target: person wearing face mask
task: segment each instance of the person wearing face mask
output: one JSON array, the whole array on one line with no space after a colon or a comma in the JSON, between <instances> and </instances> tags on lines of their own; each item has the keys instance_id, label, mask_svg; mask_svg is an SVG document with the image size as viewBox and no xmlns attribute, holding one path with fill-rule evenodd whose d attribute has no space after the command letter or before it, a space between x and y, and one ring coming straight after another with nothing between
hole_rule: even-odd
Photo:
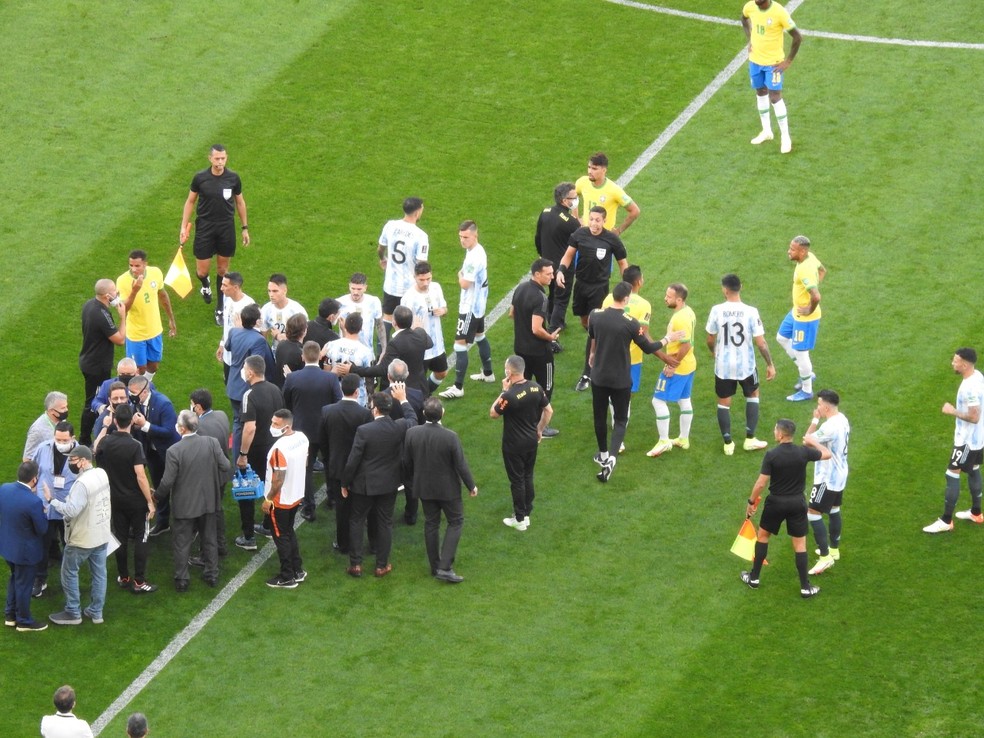
<instances>
[{"instance_id":1,"label":"person wearing face mask","mask_svg":"<svg viewBox=\"0 0 984 738\"><path fill-rule=\"evenodd\" d=\"M116 382L122 382L125 388L131 378L138 373L136 363L132 358L125 357L117 363L117 376L107 379L101 384L89 406L97 416L101 416L108 408L110 403L110 388ZM157 388L151 380L150 386L152 391Z\"/></svg>"},{"instance_id":2,"label":"person wearing face mask","mask_svg":"<svg viewBox=\"0 0 984 738\"><path fill-rule=\"evenodd\" d=\"M202 540L203 579L208 586L216 587L218 578L218 554L215 518L221 511L221 489L231 477L231 465L219 442L213 437L199 434L199 418L192 410L181 410L174 427L182 439L168 449L164 476L155 493L156 499L162 502L170 498L173 510L172 535L175 589L179 592L187 592L189 585L189 558L196 529L200 532Z\"/></svg>"},{"instance_id":3,"label":"person wearing face mask","mask_svg":"<svg viewBox=\"0 0 984 738\"><path fill-rule=\"evenodd\" d=\"M0 485L0 554L8 565L10 572L7 589L4 623L6 627L15 627L18 632L44 631L48 625L33 619L30 611L31 591L35 576L37 564L44 554L42 540L47 527L43 503L34 492L37 484L38 466L32 461L25 461L17 468L17 482Z\"/></svg>"},{"instance_id":4,"label":"person wearing face mask","mask_svg":"<svg viewBox=\"0 0 984 738\"><path fill-rule=\"evenodd\" d=\"M68 454L68 466L78 476L69 492L67 500L63 502L54 497L50 487L43 485L44 498L66 519L66 545L62 560L61 581L66 601L64 611L49 615L49 620L58 625L80 625L83 613L95 623L102 623L107 581L106 565L107 545L111 538L111 507L109 478L104 470L94 467L92 451L86 446L77 444ZM79 581L79 569L87 561L91 574L91 603L82 610Z\"/></svg>"},{"instance_id":5,"label":"person wearing face mask","mask_svg":"<svg viewBox=\"0 0 984 738\"><path fill-rule=\"evenodd\" d=\"M303 568L294 526L296 514L304 498L309 442L305 434L293 429L294 416L289 410L279 409L274 412L268 431L274 440L266 458L265 497L262 504L263 511L271 515L273 535L280 564L280 572L265 583L274 588L294 588L306 579L307 575Z\"/></svg>"},{"instance_id":6,"label":"person wearing face mask","mask_svg":"<svg viewBox=\"0 0 984 738\"><path fill-rule=\"evenodd\" d=\"M40 498L45 484L51 489L55 498L63 501L67 500L69 490L77 477L68 464L68 454L76 445L73 425L67 421L61 421L56 425L53 440L38 447L32 459L39 466L39 479L37 493ZM47 588L48 562L52 553L59 554L60 544L64 542L64 524L62 515L52 507L46 505L46 516L48 520L48 528L43 541L45 554L38 566L31 597L39 598Z\"/></svg>"},{"instance_id":7,"label":"person wearing face mask","mask_svg":"<svg viewBox=\"0 0 984 738\"><path fill-rule=\"evenodd\" d=\"M98 417L94 429L96 435L92 447L95 454L102 440L109 434L118 429L115 418L116 411L123 405L129 405L129 397L127 386L122 382L113 382L110 387L108 403Z\"/></svg>"},{"instance_id":8,"label":"person wearing face mask","mask_svg":"<svg viewBox=\"0 0 984 738\"><path fill-rule=\"evenodd\" d=\"M55 427L57 423L68 419L69 412L67 395L57 391L52 391L47 394L44 401L44 411L29 428L26 439L22 460L27 461L31 460L35 452L39 446L53 440Z\"/></svg>"},{"instance_id":9,"label":"person wearing face mask","mask_svg":"<svg viewBox=\"0 0 984 738\"><path fill-rule=\"evenodd\" d=\"M131 435L133 409L125 402L115 409L114 424L103 438L94 455L100 468L106 471L110 481L112 517L112 529L120 544L115 553L118 574L117 585L138 595L153 593L158 588L145 579L149 547L150 520L155 516L156 508L148 482L143 445ZM129 566L129 550L131 538L133 542L133 578Z\"/></svg>"},{"instance_id":10,"label":"person wearing face mask","mask_svg":"<svg viewBox=\"0 0 984 738\"><path fill-rule=\"evenodd\" d=\"M163 394L150 388L148 379L141 374L130 380L128 386L129 400L134 412L131 433L143 444L148 467L154 487L159 485L164 474L167 450L181 438L175 429L177 414L171 400ZM165 504L158 508L156 521L150 535L157 536L170 529L169 505Z\"/></svg>"},{"instance_id":11,"label":"person wearing face mask","mask_svg":"<svg viewBox=\"0 0 984 738\"><path fill-rule=\"evenodd\" d=\"M554 187L554 205L543 210L538 218L534 240L538 255L551 261L555 272L559 269L561 260L565 254L570 237L581 225L577 215L579 201L573 182L563 182ZM563 330L566 324L566 314L574 279L565 287L558 286L554 280L549 283L547 312L548 324L554 329ZM559 348L559 344L555 341L552 348L556 352Z\"/></svg>"},{"instance_id":12,"label":"person wearing face mask","mask_svg":"<svg viewBox=\"0 0 984 738\"><path fill-rule=\"evenodd\" d=\"M97 414L90 405L102 382L111 376L115 346L125 345L125 306L119 298L115 285L112 279L100 279L94 285L95 296L84 304L81 313L82 344L79 356L79 367L84 379L85 395L80 431L82 443L90 445L92 440L91 435ZM111 306L115 308L119 318L118 328L110 310Z\"/></svg>"}]
</instances>

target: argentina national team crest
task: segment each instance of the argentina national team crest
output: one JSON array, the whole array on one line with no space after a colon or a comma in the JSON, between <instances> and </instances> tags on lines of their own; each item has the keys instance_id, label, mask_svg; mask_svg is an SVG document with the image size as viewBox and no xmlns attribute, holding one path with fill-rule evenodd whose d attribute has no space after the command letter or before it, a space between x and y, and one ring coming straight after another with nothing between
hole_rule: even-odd
<instances>
[{"instance_id":1,"label":"argentina national team crest","mask_svg":"<svg viewBox=\"0 0 984 738\"><path fill-rule=\"evenodd\" d=\"M227 200L231 199L232 195L232 189L230 188L223 188L222 193L223 191L223 197L226 201Z\"/></svg>"}]
</instances>

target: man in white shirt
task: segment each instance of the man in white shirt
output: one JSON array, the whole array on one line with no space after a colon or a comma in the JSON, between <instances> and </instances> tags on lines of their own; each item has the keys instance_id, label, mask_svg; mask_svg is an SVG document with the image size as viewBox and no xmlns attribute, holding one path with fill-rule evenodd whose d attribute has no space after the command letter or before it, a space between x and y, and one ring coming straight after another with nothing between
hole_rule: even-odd
<instances>
[{"instance_id":1,"label":"man in white shirt","mask_svg":"<svg viewBox=\"0 0 984 738\"><path fill-rule=\"evenodd\" d=\"M832 567L840 557L839 549L842 526L840 511L848 475L848 452L850 425L846 416L839 411L839 395L829 388L820 391L809 429L804 439L804 444L816 447L824 446L831 452L831 459L815 462L813 484L808 505L808 518L818 546L817 553L820 558L809 574L819 574ZM823 514L827 514L830 521L829 538L827 527L823 520Z\"/></svg>"},{"instance_id":2,"label":"man in white shirt","mask_svg":"<svg viewBox=\"0 0 984 738\"><path fill-rule=\"evenodd\" d=\"M272 588L294 588L308 576L303 568L294 527L295 517L304 496L309 441L305 434L293 429L293 415L288 409L274 411L269 432L276 439L267 456L265 487L265 498L262 504L263 512L272 517L273 535L280 563L280 572L265 583Z\"/></svg>"},{"instance_id":3,"label":"man in white shirt","mask_svg":"<svg viewBox=\"0 0 984 738\"><path fill-rule=\"evenodd\" d=\"M304 307L294 300L287 297L287 277L281 273L273 273L268 282L268 293L269 301L261 308L261 326L265 335L271 336L273 340L271 348L275 352L279 342L286 339L286 325L289 318L296 314L302 314L307 321L308 315Z\"/></svg>"},{"instance_id":4,"label":"man in white shirt","mask_svg":"<svg viewBox=\"0 0 984 738\"><path fill-rule=\"evenodd\" d=\"M430 393L436 391L448 371L448 364L441 319L448 311L447 304L441 286L432 280L432 268L428 261L421 261L414 268L414 286L403 295L401 304L410 308L414 314L414 326L424 328L434 345L424 353L425 368L430 372L427 379Z\"/></svg>"},{"instance_id":5,"label":"man in white shirt","mask_svg":"<svg viewBox=\"0 0 984 738\"><path fill-rule=\"evenodd\" d=\"M55 715L44 716L41 721L40 731L42 738L92 738L93 734L88 723L76 717L73 713L76 701L76 695L74 689L67 684L58 688L54 694L53 701L57 711Z\"/></svg>"},{"instance_id":6,"label":"man in white shirt","mask_svg":"<svg viewBox=\"0 0 984 738\"><path fill-rule=\"evenodd\" d=\"M363 323L359 336L360 340L376 355L374 344L374 333L378 336L379 344L379 355L384 351L388 339L383 320L383 311L382 304L379 298L367 293L367 277L364 273L356 272L349 279L349 293L337 298L340 305L338 316L340 322L353 313L360 313L363 319Z\"/></svg>"}]
</instances>

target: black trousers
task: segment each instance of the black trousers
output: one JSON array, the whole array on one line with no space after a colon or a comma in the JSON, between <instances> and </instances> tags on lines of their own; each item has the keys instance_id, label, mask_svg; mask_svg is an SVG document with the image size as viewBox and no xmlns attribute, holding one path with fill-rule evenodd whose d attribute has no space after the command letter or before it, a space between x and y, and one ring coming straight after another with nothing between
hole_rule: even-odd
<instances>
[{"instance_id":1,"label":"black trousers","mask_svg":"<svg viewBox=\"0 0 984 738\"><path fill-rule=\"evenodd\" d=\"M303 571L302 562L299 551L299 547L294 524L299 505L288 508L274 507L272 516L273 530L273 538L280 563L280 578L286 580L293 579Z\"/></svg>"},{"instance_id":2,"label":"black trousers","mask_svg":"<svg viewBox=\"0 0 984 738\"><path fill-rule=\"evenodd\" d=\"M452 568L462 531L464 518L462 497L451 500L421 500L425 518L424 531L425 545L432 575L438 570L448 570ZM443 545L440 544L440 525L442 511L447 519L447 525Z\"/></svg>"},{"instance_id":3,"label":"black trousers","mask_svg":"<svg viewBox=\"0 0 984 738\"><path fill-rule=\"evenodd\" d=\"M628 414L631 397L631 387L618 389L591 384L592 396L593 422L599 451L606 451L610 450L617 453L624 438L628 420ZM611 404L613 417L613 427L610 445L607 435L608 428L607 423L609 402Z\"/></svg>"},{"instance_id":4,"label":"black trousers","mask_svg":"<svg viewBox=\"0 0 984 738\"><path fill-rule=\"evenodd\" d=\"M255 499L240 500L238 502L240 514L242 533L243 537L250 539L255 538L254 524L256 503ZM247 463L260 478L265 480L266 472L266 459L270 447L257 447L255 442L248 451ZM262 525L269 530L271 526L270 516L264 516Z\"/></svg>"},{"instance_id":5,"label":"black trousers","mask_svg":"<svg viewBox=\"0 0 984 738\"><path fill-rule=\"evenodd\" d=\"M61 550L64 546L64 521L61 519L49 519L48 524L48 528L43 536L42 543L44 550L44 555L41 561L37 566L36 577L38 581L44 582L47 578L49 567L49 560L53 553Z\"/></svg>"},{"instance_id":6,"label":"black trousers","mask_svg":"<svg viewBox=\"0 0 984 738\"><path fill-rule=\"evenodd\" d=\"M533 379L542 387L549 401L552 397L553 386L554 382L554 363L552 351L549 355L543 354L537 356L526 354L518 354L525 362L525 366L524 377L528 380Z\"/></svg>"},{"instance_id":7,"label":"black trousers","mask_svg":"<svg viewBox=\"0 0 984 738\"><path fill-rule=\"evenodd\" d=\"M5 619L16 619L17 626L33 624L34 620L31 615L30 608L32 590L36 576L37 565L17 564L7 561L10 571L5 609Z\"/></svg>"},{"instance_id":8,"label":"black trousers","mask_svg":"<svg viewBox=\"0 0 984 738\"><path fill-rule=\"evenodd\" d=\"M313 467L317 457L319 449L318 445L314 443L309 443L307 463L305 474L305 487L303 505L303 509L310 514L314 514L316 507L315 497L316 489L314 479Z\"/></svg>"},{"instance_id":9,"label":"black trousers","mask_svg":"<svg viewBox=\"0 0 984 738\"><path fill-rule=\"evenodd\" d=\"M84 380L84 388L85 398L84 405L81 415L79 442L84 445L92 446L92 432L98 416L91 408L91 404L102 382L111 377L111 372L99 372L93 374L82 372Z\"/></svg>"},{"instance_id":10,"label":"black trousers","mask_svg":"<svg viewBox=\"0 0 984 738\"><path fill-rule=\"evenodd\" d=\"M112 512L111 528L114 536L119 540L120 544L115 553L118 575L122 578L130 577L129 562L129 546L131 533L134 540L134 578L140 582L145 581L146 567L149 551L146 523L147 508L146 504L127 505L122 502L112 501L111 508Z\"/></svg>"},{"instance_id":11,"label":"black trousers","mask_svg":"<svg viewBox=\"0 0 984 738\"><path fill-rule=\"evenodd\" d=\"M535 443L530 449L507 449L503 448L502 452L505 469L509 480L515 518L521 521L532 512L535 495L534 482L534 468L537 455L538 447Z\"/></svg>"},{"instance_id":12,"label":"black trousers","mask_svg":"<svg viewBox=\"0 0 984 738\"><path fill-rule=\"evenodd\" d=\"M375 546L376 550L376 568L383 568L388 564L392 545L392 520L397 492L392 492L380 495L370 495L355 494L350 491L350 500L351 508L349 533L350 539L349 555L351 566L361 565L363 558L363 531L371 514L376 520Z\"/></svg>"}]
</instances>

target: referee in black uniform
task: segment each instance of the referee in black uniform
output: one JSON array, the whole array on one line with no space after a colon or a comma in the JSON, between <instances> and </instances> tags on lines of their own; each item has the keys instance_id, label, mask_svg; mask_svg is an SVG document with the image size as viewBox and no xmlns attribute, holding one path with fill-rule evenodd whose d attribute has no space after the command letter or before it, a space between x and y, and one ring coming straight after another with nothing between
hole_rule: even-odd
<instances>
[{"instance_id":1,"label":"referee in black uniform","mask_svg":"<svg viewBox=\"0 0 984 738\"><path fill-rule=\"evenodd\" d=\"M596 477L603 482L608 482L616 463L616 454L609 454L609 447L618 451L624 438L627 425L632 382L629 346L633 341L646 353L652 354L664 347L670 340L682 337L683 331L672 333L658 342L649 341L644 327L625 311L632 289L628 282L619 282L612 291L613 302L610 307L592 312L588 320L590 377L594 426L599 452L593 459L603 467ZM610 447L607 436L608 404L612 405L613 427Z\"/></svg>"},{"instance_id":2,"label":"referee in black uniform","mask_svg":"<svg viewBox=\"0 0 984 738\"><path fill-rule=\"evenodd\" d=\"M792 443L797 428L792 420L781 419L775 424L774 435L778 445L766 452L762 462L760 473L747 502L746 514L749 518L755 513L763 490L768 486L769 494L764 505L757 537L752 569L741 573L741 579L752 589L758 588L761 568L766 558L770 536L778 533L784 520L792 543L801 586L800 593L803 598L811 598L821 590L809 582L806 537L808 529L807 505L804 495L807 463L832 458L829 449L802 446Z\"/></svg>"},{"instance_id":3,"label":"referee in black uniform","mask_svg":"<svg viewBox=\"0 0 984 738\"><path fill-rule=\"evenodd\" d=\"M567 249L562 259L557 281L558 287L565 287L569 268L574 262L576 279L573 290L573 313L581 319L582 326L587 329L589 316L593 310L600 308L609 292L609 283L613 259L618 262L619 276L628 265L626 252L623 242L617 234L604 228L606 212L602 206L593 206L589 212L589 224L578 229L571 235ZM586 342L584 368L575 389L580 392L586 390L590 384L590 367L588 361L591 343L590 338Z\"/></svg>"},{"instance_id":4,"label":"referee in black uniform","mask_svg":"<svg viewBox=\"0 0 984 738\"><path fill-rule=\"evenodd\" d=\"M531 264L531 279L518 286L514 291L509 313L514 322L514 352L525 361L524 375L527 380L534 379L543 388L549 402L552 396L554 365L552 345L560 331L559 327L550 333L547 328L547 299L543 288L553 282L554 270L552 262L547 258L539 258ZM557 429L546 427L541 434L546 439L560 434Z\"/></svg>"},{"instance_id":5,"label":"referee in black uniform","mask_svg":"<svg viewBox=\"0 0 984 738\"><path fill-rule=\"evenodd\" d=\"M538 254L551 262L555 272L559 269L561 260L565 253L571 236L581 225L577 217L578 200L574 183L564 182L557 185L554 190L554 205L542 211L537 222L535 236L535 245ZM562 331L566 324L566 312L570 297L571 283L562 289L551 280L548 288L547 325Z\"/></svg>"},{"instance_id":6,"label":"referee in black uniform","mask_svg":"<svg viewBox=\"0 0 984 738\"><path fill-rule=\"evenodd\" d=\"M238 212L241 223L243 246L248 246L250 242L246 204L242 194L242 184L239 175L226 167L228 156L225 147L214 143L209 153L210 166L194 175L184 207L179 235L179 243L183 245L188 238L192 213L197 203L197 214L195 224L194 253L196 264L196 273L202 285L200 292L207 305L213 300L209 276L211 258L216 256L217 284L220 285L236 249L235 222L235 213ZM220 289L215 312L216 325L222 325L223 296Z\"/></svg>"}]
</instances>

